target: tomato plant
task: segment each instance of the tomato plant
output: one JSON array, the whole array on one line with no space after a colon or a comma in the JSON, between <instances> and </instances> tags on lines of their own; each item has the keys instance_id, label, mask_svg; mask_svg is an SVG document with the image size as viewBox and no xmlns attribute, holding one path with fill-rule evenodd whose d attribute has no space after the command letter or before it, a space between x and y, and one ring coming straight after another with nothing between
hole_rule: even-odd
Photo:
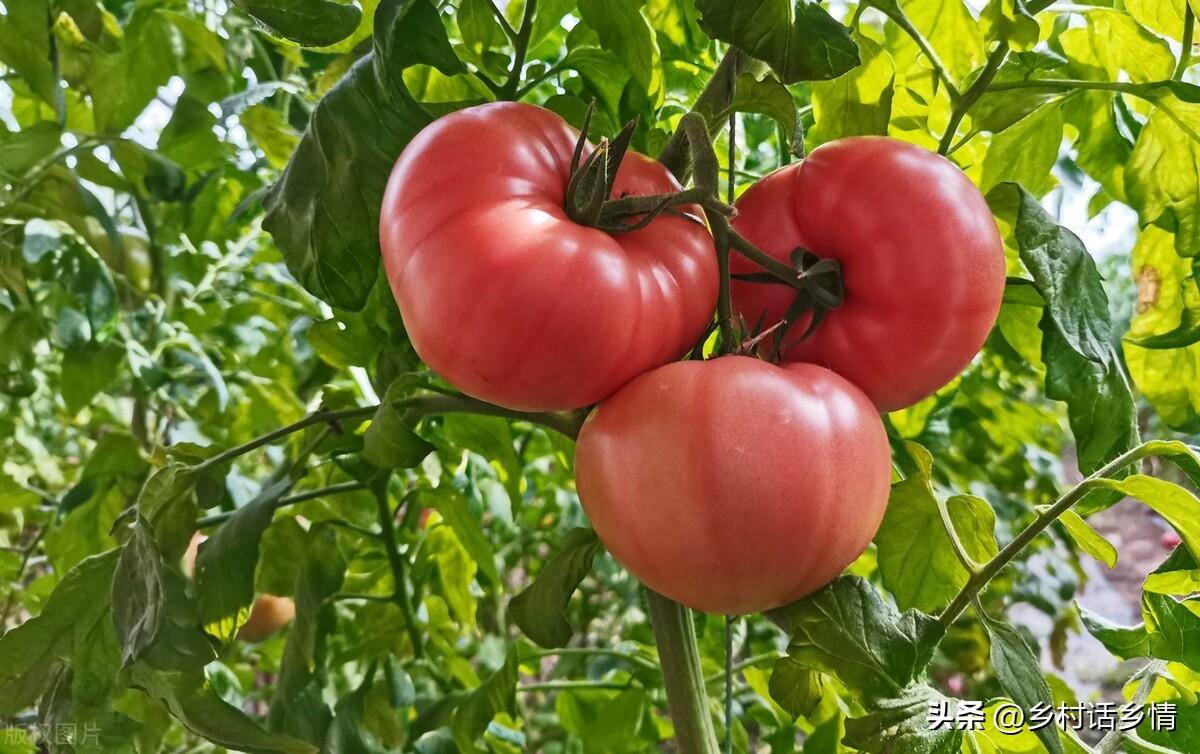
<instances>
[{"instance_id":1,"label":"tomato plant","mask_svg":"<svg viewBox=\"0 0 1200 754\"><path fill-rule=\"evenodd\" d=\"M5 0L0 3L0 750L17 754L241 752L869 753L1197 752L1200 374L1199 90L1194 2L1160 0L1107 3L759 0ZM195 533L208 537L189 578L183 560Z\"/></svg>"}]
</instances>

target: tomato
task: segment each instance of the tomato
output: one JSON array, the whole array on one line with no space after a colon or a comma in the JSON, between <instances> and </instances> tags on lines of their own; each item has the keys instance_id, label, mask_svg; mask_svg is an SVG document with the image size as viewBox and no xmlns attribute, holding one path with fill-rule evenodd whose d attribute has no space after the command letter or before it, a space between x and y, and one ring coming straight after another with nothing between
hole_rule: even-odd
<instances>
[{"instance_id":1,"label":"tomato","mask_svg":"<svg viewBox=\"0 0 1200 754\"><path fill-rule=\"evenodd\" d=\"M239 630L237 638L249 642L258 642L268 637L293 620L296 610L294 601L290 598L264 594L256 600L246 621Z\"/></svg>"},{"instance_id":2,"label":"tomato","mask_svg":"<svg viewBox=\"0 0 1200 754\"><path fill-rule=\"evenodd\" d=\"M868 546L884 514L891 476L889 444L881 420L865 394L831 371L809 364L775 365L746 356L727 356L708 361L680 361L643 374L599 405L584 424L576 450L576 481L581 502L598 535L614 557L652 590L698 610L732 615L763 611L794 601L832 580Z\"/></svg>"},{"instance_id":3,"label":"tomato","mask_svg":"<svg viewBox=\"0 0 1200 754\"><path fill-rule=\"evenodd\" d=\"M504 101L450 113L423 130L402 153L391 175L381 212L381 245L388 278L415 351L429 367L465 394L510 408L524 410L563 410L589 405L607 396L636 375L679 357L702 336L715 308L718 276L711 234L697 218L662 215L644 229L614 235L572 222L563 207L577 133L554 113L534 106ZM679 185L662 165L630 151L618 171L613 194L644 195L678 191Z\"/></svg>"},{"instance_id":4,"label":"tomato","mask_svg":"<svg viewBox=\"0 0 1200 754\"><path fill-rule=\"evenodd\" d=\"M906 407L933 393L962 371L983 344L998 314L1005 282L1005 260L1001 237L986 201L969 179L947 159L914 145L882 137L853 137L829 143L814 150L802 163L780 169L749 188L736 203L735 229L772 256L785 261L796 246L840 262L846 298L840 308L831 310L808 339L784 349L783 360L818 363L839 373L861 388L883 412ZM748 322L770 326L781 319L795 296L786 286L736 281L731 285L734 306ZM806 330L809 319L805 317L794 323L782 341L788 347ZM730 266L734 274L759 272L753 263L735 255Z\"/></svg>"}]
</instances>

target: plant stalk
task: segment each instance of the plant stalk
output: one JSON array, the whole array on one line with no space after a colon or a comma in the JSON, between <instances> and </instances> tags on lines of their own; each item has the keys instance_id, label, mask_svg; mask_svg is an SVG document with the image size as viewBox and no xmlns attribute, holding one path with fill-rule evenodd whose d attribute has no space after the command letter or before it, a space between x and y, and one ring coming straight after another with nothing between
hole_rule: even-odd
<instances>
[{"instance_id":1,"label":"plant stalk","mask_svg":"<svg viewBox=\"0 0 1200 754\"><path fill-rule=\"evenodd\" d=\"M668 699L668 704L675 730L678 747L681 754L720 754L700 664L699 652L689 609L647 588L646 593Z\"/></svg>"},{"instance_id":2,"label":"plant stalk","mask_svg":"<svg viewBox=\"0 0 1200 754\"><path fill-rule=\"evenodd\" d=\"M414 658L421 659L424 653L421 634L416 624L416 612L409 595L406 573L406 563L399 550L395 532L395 520L389 504L385 484L382 489L376 490L377 509L382 539L394 580L393 598L403 614L408 635L413 647Z\"/></svg>"},{"instance_id":3,"label":"plant stalk","mask_svg":"<svg viewBox=\"0 0 1200 754\"><path fill-rule=\"evenodd\" d=\"M1009 52L1009 45L1005 42L1000 42L992 52L979 76L962 94L955 103L952 109L950 119L939 145L938 153L944 155L948 154L959 125L969 110L990 86Z\"/></svg>"}]
</instances>

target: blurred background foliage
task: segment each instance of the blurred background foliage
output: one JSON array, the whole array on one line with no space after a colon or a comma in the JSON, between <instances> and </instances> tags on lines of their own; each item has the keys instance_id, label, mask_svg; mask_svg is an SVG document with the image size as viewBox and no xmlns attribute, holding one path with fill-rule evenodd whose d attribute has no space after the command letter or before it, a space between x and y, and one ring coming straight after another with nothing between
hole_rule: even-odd
<instances>
[{"instance_id":1,"label":"blurred background foliage","mask_svg":"<svg viewBox=\"0 0 1200 754\"><path fill-rule=\"evenodd\" d=\"M399 447L375 447L366 425L381 397L446 391L413 354L378 266L377 203L393 159L415 131L442 112L504 96L544 105L579 126L588 101L597 100L593 135L610 135L636 115L635 149L658 155L733 43L769 60L799 39L787 64L743 72L730 112L706 112L717 128L736 112L732 166L726 128L717 150L736 190L831 138L878 132L947 152L984 191L1017 181L1090 246L1105 279L1096 327L1134 386L1142 435L1189 438L1200 429L1200 306L1195 259L1200 250L1200 89L1190 83L1194 14L1183 0L1027 4L1019 0L844 3L815 3L646 0L512 2L179 0L1 0L0 11L0 614L0 707L4 752L332 751L638 752L659 750L672 736L641 588L588 537L572 481L570 440L533 422L469 414L374 417L413 426ZM1007 541L1072 482L1113 454L1085 459L1068 405L1104 413L1113 405L1088 392L1047 398L1042 298L1012 285L993 336L967 372L932 398L887 418L902 473L919 483L919 443L933 458L928 485L899 485L878 544L850 569L888 592L900 609L940 610L965 579L929 499L967 493L985 501L983 548ZM1075 599L1117 559L1114 547L1078 518L1039 538L984 594L983 608L1018 625L1039 650L1055 701L1121 697L1124 676L1082 678L1065 660L1080 645L1108 658L1083 628ZM786 634L757 615L733 622L735 751L842 752L845 720L865 710L832 676L805 697L788 678ZM977 700L1001 697L986 627L971 615L954 623L933 661L932 683L940 692ZM1155 697L1195 702L1200 611L1189 602L1176 627L1192 649L1150 677ZM255 593L293 597L298 611L290 626L257 643L235 638ZM576 595L556 624L542 607L511 602L544 569ZM696 615L704 669L719 701L726 642L724 618ZM272 441L230 462L205 460L321 410L351 416ZM1039 739L988 730L927 751L1038 751ZM190 583L176 566L194 529L223 533ZM1178 734L1144 735L1170 751L1196 752L1200 714L1190 707ZM1156 541L1132 558L1142 577L1170 552ZM1000 200L991 194L1010 244L1010 274L1026 274ZM525 636L540 631L570 638L566 649L541 649ZM1130 621L1143 610L1118 592ZM374 467L404 467L380 481Z\"/></svg>"}]
</instances>

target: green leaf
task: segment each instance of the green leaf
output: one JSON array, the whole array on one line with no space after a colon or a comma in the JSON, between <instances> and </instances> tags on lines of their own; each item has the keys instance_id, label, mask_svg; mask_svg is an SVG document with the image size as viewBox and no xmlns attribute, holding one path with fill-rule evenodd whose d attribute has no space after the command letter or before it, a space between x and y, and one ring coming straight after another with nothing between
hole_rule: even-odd
<instances>
[{"instance_id":1,"label":"green leaf","mask_svg":"<svg viewBox=\"0 0 1200 754\"><path fill-rule=\"evenodd\" d=\"M944 523L931 481L932 458L926 449L914 443L905 443L907 451L919 470L893 485L883 521L875 537L880 571L884 584L893 595L900 609L914 608L928 612L943 608L966 583L970 575L958 557ZM985 500L969 496L956 496L944 503L960 539L971 558L980 563L987 561L998 551L994 535L995 514Z\"/></svg>"},{"instance_id":2,"label":"green leaf","mask_svg":"<svg viewBox=\"0 0 1200 754\"><path fill-rule=\"evenodd\" d=\"M268 485L252 500L240 508L200 546L195 568L195 576L199 618L206 631L224 643L232 640L249 615L255 592L255 574L262 535L271 522L278 500L292 485L293 479L284 478Z\"/></svg>"},{"instance_id":3,"label":"green leaf","mask_svg":"<svg viewBox=\"0 0 1200 754\"><path fill-rule=\"evenodd\" d=\"M372 666L359 686L341 699L335 707L332 723L328 731L322 751L328 754L383 754L387 750L370 729L365 718L367 697L374 683L376 670Z\"/></svg>"},{"instance_id":4,"label":"green leaf","mask_svg":"<svg viewBox=\"0 0 1200 754\"><path fill-rule=\"evenodd\" d=\"M1067 510L1058 519L1076 545L1093 558L1105 564L1109 568L1115 567L1118 557L1117 549L1093 528L1078 514L1071 510Z\"/></svg>"},{"instance_id":5,"label":"green leaf","mask_svg":"<svg viewBox=\"0 0 1200 754\"><path fill-rule=\"evenodd\" d=\"M21 176L38 163L52 154L61 146L62 129L57 123L45 121L12 133L0 121L0 172L15 176Z\"/></svg>"},{"instance_id":6,"label":"green leaf","mask_svg":"<svg viewBox=\"0 0 1200 754\"><path fill-rule=\"evenodd\" d=\"M379 262L379 207L394 160L413 136L431 120L430 116L409 94L402 79L405 67L429 63L448 75L464 71L454 54L437 11L428 0L385 0L376 11L373 53L361 58L315 108L308 127L282 176L264 198L264 228L272 234L292 274L312 293L335 306L356 311L363 307L378 275Z\"/></svg>"},{"instance_id":7,"label":"green leaf","mask_svg":"<svg viewBox=\"0 0 1200 754\"><path fill-rule=\"evenodd\" d=\"M159 673L144 663L137 663L130 670L130 683L166 706L174 717L190 731L220 746L250 754L316 754L318 748L282 735L267 732L238 709L222 700L200 670L184 673Z\"/></svg>"},{"instance_id":8,"label":"green leaf","mask_svg":"<svg viewBox=\"0 0 1200 754\"><path fill-rule=\"evenodd\" d=\"M786 138L792 140L797 132L797 109L792 94L780 81L769 74L764 74L760 80L747 73L741 73L735 82L733 99L726 110L730 112L757 113L771 118L782 128ZM715 113L706 113L706 119L711 122L718 120Z\"/></svg>"},{"instance_id":9,"label":"green leaf","mask_svg":"<svg viewBox=\"0 0 1200 754\"><path fill-rule=\"evenodd\" d=\"M1169 234L1152 226L1143 230L1133 251L1131 265L1138 293L1137 304L1123 348L1131 376L1139 390L1168 425L1188 432L1200 427L1200 355L1200 343L1190 342L1192 332L1200 338L1196 322L1200 315L1200 290L1192 273L1192 260L1181 258L1174 252L1174 238Z\"/></svg>"},{"instance_id":10,"label":"green leaf","mask_svg":"<svg viewBox=\"0 0 1200 754\"><path fill-rule=\"evenodd\" d=\"M333 715L324 701L326 642L329 634L337 629L337 612L331 600L342 588L348 566L339 548L335 527L328 524L317 524L310 531L295 589L296 615L288 634L268 720L272 730L284 732L314 742L323 742L326 738Z\"/></svg>"},{"instance_id":11,"label":"green leaf","mask_svg":"<svg viewBox=\"0 0 1200 754\"><path fill-rule=\"evenodd\" d=\"M839 138L860 135L886 135L891 116L895 77L895 66L889 53L869 38L855 32L853 38L862 59L862 64L827 82L817 82L812 85L812 103L815 126L808 131L809 148Z\"/></svg>"},{"instance_id":12,"label":"green leaf","mask_svg":"<svg viewBox=\"0 0 1200 754\"><path fill-rule=\"evenodd\" d=\"M1200 671L1200 601L1189 599L1179 601L1168 595L1144 592L1142 598L1142 613L1149 640L1150 655L1157 658L1181 663L1196 671Z\"/></svg>"},{"instance_id":13,"label":"green leaf","mask_svg":"<svg viewBox=\"0 0 1200 754\"><path fill-rule=\"evenodd\" d=\"M1138 731L1147 743L1168 748L1167 751L1187 753L1200 751L1200 704L1177 706L1174 724L1171 729L1153 730L1148 720L1138 727ZM1162 749L1154 749L1135 745L1131 747L1131 751L1150 754L1161 754ZM1127 737L1126 740L1136 744Z\"/></svg>"},{"instance_id":14,"label":"green leaf","mask_svg":"<svg viewBox=\"0 0 1200 754\"><path fill-rule=\"evenodd\" d=\"M522 465L516 453L512 431L507 421L500 418L466 414L451 414L443 418L444 435L456 448L477 453L487 460L506 489L514 508L521 502Z\"/></svg>"},{"instance_id":15,"label":"green leaf","mask_svg":"<svg viewBox=\"0 0 1200 754\"><path fill-rule=\"evenodd\" d=\"M821 674L800 664L789 655L777 660L772 668L768 687L770 698L794 718L799 717L807 717L812 714L820 703L824 692L824 687Z\"/></svg>"},{"instance_id":16,"label":"green leaf","mask_svg":"<svg viewBox=\"0 0 1200 754\"><path fill-rule=\"evenodd\" d=\"M461 0L455 17L465 45L477 60L487 50L504 44L507 39L504 32L496 18L489 0Z\"/></svg>"},{"instance_id":17,"label":"green leaf","mask_svg":"<svg viewBox=\"0 0 1200 754\"><path fill-rule=\"evenodd\" d=\"M697 7L702 14L701 27L713 38L736 46L771 66L781 81L786 84L801 81L818 81L836 78L860 64L859 52L847 28L838 22L819 4L805 0L775 0L754 3L736 2L732 0L697 0Z\"/></svg>"},{"instance_id":18,"label":"green leaf","mask_svg":"<svg viewBox=\"0 0 1200 754\"><path fill-rule=\"evenodd\" d=\"M0 16L0 61L17 73L34 93L52 107L60 107L60 95L57 77L51 62L51 34L52 14L49 0L22 0L7 7L7 13Z\"/></svg>"},{"instance_id":19,"label":"green leaf","mask_svg":"<svg viewBox=\"0 0 1200 754\"><path fill-rule=\"evenodd\" d=\"M519 665L516 647L509 648L504 665L490 676L461 702L454 712L451 723L455 741L461 752L487 751L476 746L476 739L482 734L495 715L502 712L512 715L516 714L515 705L515 693Z\"/></svg>"},{"instance_id":20,"label":"green leaf","mask_svg":"<svg viewBox=\"0 0 1200 754\"><path fill-rule=\"evenodd\" d=\"M122 546L113 579L112 590L112 604L113 616L124 664L129 665L145 656L157 641L165 619L166 602L163 570L164 566L151 525L146 520L139 520L132 528L129 540Z\"/></svg>"},{"instance_id":21,"label":"green leaf","mask_svg":"<svg viewBox=\"0 0 1200 754\"><path fill-rule=\"evenodd\" d=\"M986 91L978 100L970 116L975 127L979 130L998 133L1016 123L1046 103L1059 99L1063 96L1063 92L1055 89L1031 87L1010 90ZM1029 52L1009 53L994 79L994 83L1014 83L1049 78L1061 78L1067 61L1056 55L1044 52Z\"/></svg>"},{"instance_id":22,"label":"green leaf","mask_svg":"<svg viewBox=\"0 0 1200 754\"><path fill-rule=\"evenodd\" d=\"M641 0L579 0L578 9L585 23L597 32L603 48L615 54L645 93L652 104L661 103L664 95L661 57L654 31L640 12Z\"/></svg>"},{"instance_id":23,"label":"green leaf","mask_svg":"<svg viewBox=\"0 0 1200 754\"><path fill-rule=\"evenodd\" d=\"M1034 195L1043 195L1053 185L1050 172L1056 162L1063 135L1063 115L1059 103L1049 103L1039 108L1016 124L998 134L992 139L984 159L980 188L985 193L998 184L1007 181L1017 183Z\"/></svg>"},{"instance_id":24,"label":"green leaf","mask_svg":"<svg viewBox=\"0 0 1200 754\"><path fill-rule=\"evenodd\" d=\"M483 533L480 521L470 513L468 500L457 490L447 485L443 485L435 489L424 493L420 496L422 500L431 500L444 520L454 532L455 536L479 567L489 583L499 585L500 577L496 565L495 554L490 543Z\"/></svg>"},{"instance_id":25,"label":"green leaf","mask_svg":"<svg viewBox=\"0 0 1200 754\"><path fill-rule=\"evenodd\" d=\"M1149 574L1144 583L1145 591L1158 594L1184 596L1200 592L1200 569L1192 569Z\"/></svg>"},{"instance_id":26,"label":"green leaf","mask_svg":"<svg viewBox=\"0 0 1200 754\"><path fill-rule=\"evenodd\" d=\"M886 698L900 694L908 684L923 675L944 630L937 620L916 610L908 610L902 614L885 602L867 580L854 576L845 576L838 579L814 594L790 605L769 612L767 616L791 636L788 653L797 663L836 677L853 691L869 698Z\"/></svg>"},{"instance_id":27,"label":"green leaf","mask_svg":"<svg viewBox=\"0 0 1200 754\"><path fill-rule=\"evenodd\" d=\"M946 702L952 716L958 700L948 699L927 685L916 685L903 690L902 694L875 702L863 716L846 719L843 744L855 750L875 754L957 754L962 744L963 731L950 726L932 730L929 724L929 713L931 706Z\"/></svg>"},{"instance_id":28,"label":"green leaf","mask_svg":"<svg viewBox=\"0 0 1200 754\"><path fill-rule=\"evenodd\" d=\"M1059 35L1062 48L1075 65L1080 65L1099 70L1104 78L1111 81L1121 80L1123 71L1134 82L1158 81L1170 78L1175 62L1174 57L1167 42L1146 30L1126 12L1105 8L1096 8L1081 13L1087 25L1081 28L1071 28Z\"/></svg>"},{"instance_id":29,"label":"green leaf","mask_svg":"<svg viewBox=\"0 0 1200 754\"><path fill-rule=\"evenodd\" d=\"M630 688L611 696L596 694L568 693L558 695L554 705L563 729L585 743L583 750L586 754L616 752L632 752L644 749L645 741L638 736L649 702L645 689Z\"/></svg>"},{"instance_id":30,"label":"green leaf","mask_svg":"<svg viewBox=\"0 0 1200 754\"><path fill-rule=\"evenodd\" d=\"M233 4L256 19L272 32L280 36L306 46L319 47L332 45L350 35L358 27L363 13L356 5L325 0L233 0Z\"/></svg>"},{"instance_id":31,"label":"green leaf","mask_svg":"<svg viewBox=\"0 0 1200 754\"><path fill-rule=\"evenodd\" d=\"M957 0L906 0L901 7L915 28L924 35L932 47L937 52L953 78L961 81L984 61L985 53L985 43L983 31L967 5ZM914 67L913 63L904 61L896 48L897 44L892 46L898 71L907 71ZM912 55L919 55L918 47L899 34ZM919 64L925 68L927 76L929 65L922 60ZM898 30L889 30L889 37Z\"/></svg>"},{"instance_id":32,"label":"green leaf","mask_svg":"<svg viewBox=\"0 0 1200 754\"><path fill-rule=\"evenodd\" d=\"M148 6L141 6L135 12L133 18L124 31L124 38L119 50L96 56L88 74L97 130L103 133L118 134L131 124L154 98L159 87L165 84L178 69L180 44L178 31L163 14Z\"/></svg>"},{"instance_id":33,"label":"green leaf","mask_svg":"<svg viewBox=\"0 0 1200 754\"><path fill-rule=\"evenodd\" d=\"M261 105L256 105L248 109L239 116L240 123L263 151L269 164L276 169L284 168L299 143L300 137L283 119L283 114L278 110Z\"/></svg>"},{"instance_id":34,"label":"green leaf","mask_svg":"<svg viewBox=\"0 0 1200 754\"><path fill-rule=\"evenodd\" d=\"M1200 499L1184 488L1166 480L1143 475L1134 475L1122 480L1098 479L1085 483L1092 487L1114 490L1122 495L1138 499L1160 515L1179 533L1183 543L1195 558L1200 558Z\"/></svg>"},{"instance_id":35,"label":"green leaf","mask_svg":"<svg viewBox=\"0 0 1200 754\"><path fill-rule=\"evenodd\" d=\"M411 384L402 379L394 381L375 413L373 420L364 435L364 457L372 464L380 468L391 469L416 467L435 447L419 436L405 423L403 413L405 409L393 404L411 389Z\"/></svg>"},{"instance_id":36,"label":"green leaf","mask_svg":"<svg viewBox=\"0 0 1200 754\"><path fill-rule=\"evenodd\" d=\"M0 636L0 714L15 715L32 705L46 690L59 663L72 655L76 643L83 639L81 628L89 626L109 613L109 601L96 597L110 592L119 552L112 550L105 553L87 558L69 571L50 594L41 612Z\"/></svg>"},{"instance_id":37,"label":"green leaf","mask_svg":"<svg viewBox=\"0 0 1200 754\"><path fill-rule=\"evenodd\" d=\"M1150 640L1144 624L1131 627L1119 626L1079 606L1080 617L1085 629L1111 653L1118 658L1127 659L1148 656L1150 652Z\"/></svg>"},{"instance_id":38,"label":"green leaf","mask_svg":"<svg viewBox=\"0 0 1200 754\"><path fill-rule=\"evenodd\" d=\"M1111 329L1108 301L1097 266L1078 237L1056 223L1032 195L1014 184L1004 183L993 189L988 198L995 208L1015 209L1015 240L1021 256L1046 304L1039 327L1043 333L1042 358L1046 366L1045 384L1047 397L1066 402L1070 425L1076 441L1079 469L1087 475L1137 443L1138 434L1133 399L1119 360L1110 345Z\"/></svg>"},{"instance_id":39,"label":"green leaf","mask_svg":"<svg viewBox=\"0 0 1200 754\"><path fill-rule=\"evenodd\" d=\"M1040 34L1039 24L1026 8L1022 0L990 0L981 13L980 22L984 33L991 39L1006 41L1013 50L1027 50L1037 44Z\"/></svg>"},{"instance_id":40,"label":"green leaf","mask_svg":"<svg viewBox=\"0 0 1200 754\"><path fill-rule=\"evenodd\" d=\"M1048 684L1042 673L1038 657L1020 632L1010 624L1000 622L983 614L983 622L991 642L990 657L998 682L1008 696L1026 712L1040 703L1053 707L1054 701ZM1046 726L1033 731L1047 749L1055 754L1062 754L1063 750L1056 726Z\"/></svg>"},{"instance_id":41,"label":"green leaf","mask_svg":"<svg viewBox=\"0 0 1200 754\"><path fill-rule=\"evenodd\" d=\"M1186 3L1176 2L1172 0L1127 0L1123 4L1124 9L1140 24L1161 35L1182 41L1185 26L1184 17L1184 10Z\"/></svg>"},{"instance_id":42,"label":"green leaf","mask_svg":"<svg viewBox=\"0 0 1200 754\"><path fill-rule=\"evenodd\" d=\"M182 463L172 462L154 472L146 481L138 495L137 506L140 517L149 523L164 560L173 560L182 556L194 532L197 514L196 485L202 478L194 468Z\"/></svg>"},{"instance_id":43,"label":"green leaf","mask_svg":"<svg viewBox=\"0 0 1200 754\"><path fill-rule=\"evenodd\" d=\"M1200 254L1200 166L1200 106L1196 87L1177 82L1173 85L1153 87L1149 90L1156 105L1137 138L1126 173L1126 190L1130 204L1137 210L1143 225L1152 223L1175 233L1175 248L1180 255L1194 257Z\"/></svg>"},{"instance_id":44,"label":"green leaf","mask_svg":"<svg viewBox=\"0 0 1200 754\"><path fill-rule=\"evenodd\" d=\"M510 601L509 613L525 635L540 646L550 648L566 646L574 632L566 617L566 610L571 597L582 581L591 572L594 558L603 549L593 530L577 528L568 532L561 548L542 568L533 583Z\"/></svg>"},{"instance_id":45,"label":"green leaf","mask_svg":"<svg viewBox=\"0 0 1200 754\"><path fill-rule=\"evenodd\" d=\"M110 386L118 377L125 359L125 352L119 347L110 344L102 346L84 347L67 351L63 357L63 367L61 391L63 400L69 413L74 415L90 404L95 397Z\"/></svg>"},{"instance_id":46,"label":"green leaf","mask_svg":"<svg viewBox=\"0 0 1200 754\"><path fill-rule=\"evenodd\" d=\"M441 594L455 619L464 626L473 627L476 622L477 601L470 591L478 568L477 564L457 537L452 527L436 526L428 533L420 555L436 566L441 587Z\"/></svg>"}]
</instances>

